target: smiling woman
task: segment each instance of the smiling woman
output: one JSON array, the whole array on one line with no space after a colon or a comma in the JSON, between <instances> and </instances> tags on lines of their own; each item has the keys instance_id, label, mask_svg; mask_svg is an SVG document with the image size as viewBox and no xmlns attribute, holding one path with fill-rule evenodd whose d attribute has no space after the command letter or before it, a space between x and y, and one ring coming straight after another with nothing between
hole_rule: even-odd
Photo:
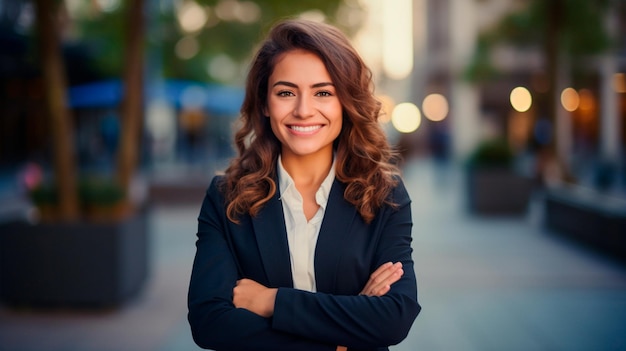
<instances>
[{"instance_id":1,"label":"smiling woman","mask_svg":"<svg viewBox=\"0 0 626 351\"><path fill-rule=\"evenodd\" d=\"M282 164L292 173L299 159L306 157L311 160L308 164L314 169L321 169L321 173L327 173L332 160L333 141L338 137L342 126L342 108L331 79L321 59L314 54L303 50L293 50L282 55L278 60L269 81L268 103L266 113L269 117L272 130L282 145Z\"/></svg>"},{"instance_id":2,"label":"smiling woman","mask_svg":"<svg viewBox=\"0 0 626 351\"><path fill-rule=\"evenodd\" d=\"M222 176L215 177L207 192L199 217L197 249L188 295L189 319L194 339L199 346L219 350L384 350L404 339L419 311L412 257L410 200L393 161L394 155L378 122L380 103L373 97L371 73L343 34L329 25L302 20L286 20L275 25L253 60L246 84L246 94L241 111L241 128L234 137L239 153Z\"/></svg>"}]
</instances>

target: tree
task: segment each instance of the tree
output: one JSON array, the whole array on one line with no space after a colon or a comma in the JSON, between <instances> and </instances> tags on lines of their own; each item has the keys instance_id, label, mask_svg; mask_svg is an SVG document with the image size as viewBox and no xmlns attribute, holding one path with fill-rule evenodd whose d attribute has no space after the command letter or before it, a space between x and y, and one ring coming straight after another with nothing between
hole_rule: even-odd
<instances>
[{"instance_id":1,"label":"tree","mask_svg":"<svg viewBox=\"0 0 626 351\"><path fill-rule=\"evenodd\" d=\"M53 166L54 172L54 187L56 195L57 218L61 220L77 220L80 215L78 185L78 169L76 161L74 139L74 127L68 103L66 70L61 49L59 34L59 24L57 18L62 1L35 0L40 62L52 135ZM131 0L128 5L125 35L127 39L125 47L126 58L125 62L123 99L121 111L121 134L116 179L122 189L126 190L125 195L128 202L127 191L138 161L139 147L143 116L143 79L144 17L143 0Z\"/></svg>"},{"instance_id":2,"label":"tree","mask_svg":"<svg viewBox=\"0 0 626 351\"><path fill-rule=\"evenodd\" d=\"M146 2L142 0L130 0L125 2L116 10L108 12L94 11L95 2L87 3L80 6L92 7L85 18L72 19L77 39L90 47L87 51L100 66L102 76L109 77L122 76L123 92L120 113L121 124L115 179L126 193L126 203L128 203L128 191L139 161L143 121L144 93L144 51L151 42L146 39ZM296 2L283 0L261 0L253 2L260 8L261 18L248 24L235 21L222 21L214 27L206 27L194 34L203 42L212 45L202 45L200 53L192 59L185 60L174 56L173 45L186 34L180 31L177 27L173 6L167 13L159 13L156 37L152 35L152 41L163 41L161 61L169 77L210 81L204 68L208 59L221 53L226 53L238 60L246 59L263 31L276 19L315 9L330 17L337 12L341 2L333 0L305 0ZM78 173L74 147L74 129L70 112L67 103L67 79L60 47L59 25L54 19L59 12L62 0L36 0L37 19L42 67L53 135L55 186L59 195L58 204L63 219L77 219L79 215ZM216 6L219 1L197 0L203 6ZM188 67L196 68L189 72ZM122 40L125 45L119 45Z\"/></svg>"},{"instance_id":3,"label":"tree","mask_svg":"<svg viewBox=\"0 0 626 351\"><path fill-rule=\"evenodd\" d=\"M126 27L127 39L125 50L126 58L125 63L123 100L121 110L121 134L117 170L117 179L121 187L127 192L138 162L143 118L143 102L144 36L145 26L143 0L131 0L128 6Z\"/></svg>"},{"instance_id":4,"label":"tree","mask_svg":"<svg viewBox=\"0 0 626 351\"><path fill-rule=\"evenodd\" d=\"M216 57L226 55L238 65L247 62L254 47L271 24L278 19L297 15L307 12L322 13L329 22L335 23L349 33L358 28L359 20L348 23L340 21L337 14L348 5L342 5L343 1L331 0L304 0L298 1L276 0L238 1L230 0L189 0L191 1L170 2L170 5L161 5L151 8L146 41L150 53L155 53L160 56L153 58L159 65L163 76L167 78L186 79L209 82L216 81L229 84L236 83L231 81L220 81L206 72L207 63ZM115 44L128 38L118 30L124 21L124 5L117 10L80 18L77 23L80 40L91 44L94 51L93 59L97 62L106 76L117 76L126 64L121 46ZM192 3L197 5L206 12L211 19L205 26L191 33L186 33L180 27L177 19L179 6ZM253 4L258 12L258 17L246 23L236 19L217 19L216 9L220 3L224 4L243 3ZM176 47L183 38L192 40L198 45L198 51L191 57L181 58L176 53ZM350 4L351 18L357 18L362 9Z\"/></svg>"},{"instance_id":5,"label":"tree","mask_svg":"<svg viewBox=\"0 0 626 351\"><path fill-rule=\"evenodd\" d=\"M41 0L35 0L37 23L36 21L41 67L44 85L44 92L52 135L54 174L58 199L58 216L60 220L76 220L79 215L79 206L77 185L77 170L74 146L73 123L67 104L67 87L65 71L59 41L57 17L59 5L59 1Z\"/></svg>"}]
</instances>

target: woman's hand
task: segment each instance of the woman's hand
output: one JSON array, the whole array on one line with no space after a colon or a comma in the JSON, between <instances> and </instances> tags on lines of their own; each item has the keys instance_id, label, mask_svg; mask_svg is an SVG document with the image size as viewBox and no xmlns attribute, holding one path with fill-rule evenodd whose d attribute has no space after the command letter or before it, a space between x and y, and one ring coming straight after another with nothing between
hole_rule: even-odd
<instances>
[{"instance_id":1,"label":"woman's hand","mask_svg":"<svg viewBox=\"0 0 626 351\"><path fill-rule=\"evenodd\" d=\"M251 279L242 279L237 281L237 283L233 290L233 303L238 308L243 308L248 310L263 317L271 317L273 314L277 289L273 288L268 288L261 284Z\"/></svg>"},{"instance_id":2,"label":"woman's hand","mask_svg":"<svg viewBox=\"0 0 626 351\"><path fill-rule=\"evenodd\" d=\"M268 288L261 284L253 280L244 278L238 281L233 290L233 303L238 308L243 308L261 316L267 318L273 315L275 301L277 289L273 288ZM390 289L391 285L399 280L403 274L402 265L400 262L393 264L389 262L382 265L370 275L370 278L359 295L376 296L381 296L386 294ZM337 346L336 351L347 351L346 346Z\"/></svg>"},{"instance_id":3,"label":"woman's hand","mask_svg":"<svg viewBox=\"0 0 626 351\"><path fill-rule=\"evenodd\" d=\"M387 262L379 267L378 269L371 274L369 279L364 288L360 293L360 295L373 296L381 296L386 294L390 289L391 285L399 280L403 274L401 261L394 264ZM347 351L347 347L343 346L337 346L336 351Z\"/></svg>"},{"instance_id":4,"label":"woman's hand","mask_svg":"<svg viewBox=\"0 0 626 351\"><path fill-rule=\"evenodd\" d=\"M366 285L360 293L360 295L373 296L384 296L390 289L392 284L398 281L403 276L402 263L397 261L395 264L388 262L379 267L376 271L372 273Z\"/></svg>"}]
</instances>

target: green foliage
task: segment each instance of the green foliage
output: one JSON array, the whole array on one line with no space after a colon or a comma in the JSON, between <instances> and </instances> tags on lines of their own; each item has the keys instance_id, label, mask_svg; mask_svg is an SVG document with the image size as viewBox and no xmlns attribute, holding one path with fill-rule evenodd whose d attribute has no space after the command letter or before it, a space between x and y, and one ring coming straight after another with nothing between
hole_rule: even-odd
<instances>
[{"instance_id":1,"label":"green foliage","mask_svg":"<svg viewBox=\"0 0 626 351\"><path fill-rule=\"evenodd\" d=\"M89 17L75 20L80 44L84 47L97 69L99 74L105 77L115 77L120 76L124 65L125 36L126 31L124 22L126 14L125 6L120 6L119 10L109 13L102 13Z\"/></svg>"},{"instance_id":2,"label":"green foliage","mask_svg":"<svg viewBox=\"0 0 626 351\"><path fill-rule=\"evenodd\" d=\"M82 207L97 205L106 207L115 205L121 202L124 198L124 191L119 185L110 179L94 177L84 177L79 181L78 190L80 203ZM51 182L45 182L30 191L30 197L34 204L39 207L44 206L54 206L58 205L58 191L55 185Z\"/></svg>"},{"instance_id":3,"label":"green foliage","mask_svg":"<svg viewBox=\"0 0 626 351\"><path fill-rule=\"evenodd\" d=\"M514 154L507 140L503 138L495 138L493 139L486 140L480 143L470 156L468 160L468 166L473 167L507 167L511 166L514 159Z\"/></svg>"},{"instance_id":4,"label":"green foliage","mask_svg":"<svg viewBox=\"0 0 626 351\"><path fill-rule=\"evenodd\" d=\"M109 179L95 177L83 178L79 183L79 195L81 204L86 205L112 206L121 202L124 198L124 191L117 183Z\"/></svg>"},{"instance_id":5,"label":"green foliage","mask_svg":"<svg viewBox=\"0 0 626 351\"><path fill-rule=\"evenodd\" d=\"M514 12L503 18L494 28L480 34L474 57L466 69L465 76L468 80L476 82L490 80L496 76L495 71L489 57L492 49L496 46L504 43L522 47L532 47L544 49L550 37L554 35L558 38L559 50L573 58L577 58L601 53L609 49L613 44L613 40L607 32L603 21L605 17L606 11L610 10L610 0L589 1L585 0L530 0L524 9Z\"/></svg>"},{"instance_id":6,"label":"green foliage","mask_svg":"<svg viewBox=\"0 0 626 351\"><path fill-rule=\"evenodd\" d=\"M608 0L591 1L585 0L560 0L560 7L553 6L553 1L533 0L525 11L513 13L503 19L500 25L496 27L492 33L497 39L519 45L542 45L551 26L556 20L556 28L559 32L560 38L560 49L572 55L586 55L600 53L609 48L611 41L604 25L603 20L609 4Z\"/></svg>"},{"instance_id":7,"label":"green foliage","mask_svg":"<svg viewBox=\"0 0 626 351\"><path fill-rule=\"evenodd\" d=\"M258 22L250 23L242 23L234 21L220 21L217 25L205 28L196 33L190 34L183 33L178 25L174 6L156 5L152 2L147 2L147 59L152 68L161 68L161 74L167 78L188 79L203 81L215 80L207 74L207 64L218 55L226 55L238 64L243 64L248 60L257 43L274 22L282 18L296 16L306 11L317 10L325 14L330 22L341 26L334 17L342 1L332 0L301 0L297 1L277 0L256 0L261 16ZM91 54L91 59L95 61L101 74L106 77L119 76L123 69L125 34L124 22L127 2L122 2L122 6L110 13L98 13L88 17L75 20L79 41L88 47ZM199 44L199 52L191 59L182 59L176 56L175 51L176 43L186 35L194 37ZM215 7L221 0L195 0L199 5Z\"/></svg>"},{"instance_id":8,"label":"green foliage","mask_svg":"<svg viewBox=\"0 0 626 351\"><path fill-rule=\"evenodd\" d=\"M42 183L30 191L30 197L34 204L38 207L46 205L56 205L58 202L58 192L56 188L53 184L46 183Z\"/></svg>"},{"instance_id":9,"label":"green foliage","mask_svg":"<svg viewBox=\"0 0 626 351\"><path fill-rule=\"evenodd\" d=\"M609 7L609 0L603 0L589 1L587 0L568 0L568 5L565 9L566 13L563 34L563 38L566 49L569 53L575 56L581 55L598 54L604 52L612 46L615 38L611 38L607 32L604 23L605 14Z\"/></svg>"},{"instance_id":10,"label":"green foliage","mask_svg":"<svg viewBox=\"0 0 626 351\"><path fill-rule=\"evenodd\" d=\"M494 79L499 76L499 73L492 63L489 56L490 54L490 47L489 40L484 37L479 37L477 46L473 56L469 64L466 68L463 74L464 79L473 82L489 81Z\"/></svg>"}]
</instances>

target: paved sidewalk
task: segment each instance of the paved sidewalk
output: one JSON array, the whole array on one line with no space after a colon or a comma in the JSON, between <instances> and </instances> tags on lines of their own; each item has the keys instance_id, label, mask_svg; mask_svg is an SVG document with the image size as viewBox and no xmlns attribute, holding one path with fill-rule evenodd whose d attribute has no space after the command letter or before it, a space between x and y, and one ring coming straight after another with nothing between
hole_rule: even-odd
<instances>
[{"instance_id":1,"label":"paved sidewalk","mask_svg":"<svg viewBox=\"0 0 626 351\"><path fill-rule=\"evenodd\" d=\"M416 321L408 338L392 351L434 350L626 350L626 268L543 231L540 225L539 209L533 209L528 216L521 218L481 218L468 215L464 211L460 173L455 169L441 172L428 161L419 160L409 164L405 171L406 183L413 200L415 261L422 312ZM199 204L173 207L158 206L152 213L152 262L150 279L141 295L120 309L97 312L13 310L0 306L0 350L23 351L37 350L82 351L140 351L199 350L192 342L186 319L186 292L194 250L196 220Z\"/></svg>"},{"instance_id":2,"label":"paved sidewalk","mask_svg":"<svg viewBox=\"0 0 626 351\"><path fill-rule=\"evenodd\" d=\"M546 232L541 226L541 209L536 205L530 209L528 216L521 218L482 218L468 215L463 208L461 175L456 169L443 174L425 161L405 169L405 177L413 200L415 264L418 277L418 290L423 309L416 321L408 338L394 350L587 350L626 350L626 267Z\"/></svg>"}]
</instances>

